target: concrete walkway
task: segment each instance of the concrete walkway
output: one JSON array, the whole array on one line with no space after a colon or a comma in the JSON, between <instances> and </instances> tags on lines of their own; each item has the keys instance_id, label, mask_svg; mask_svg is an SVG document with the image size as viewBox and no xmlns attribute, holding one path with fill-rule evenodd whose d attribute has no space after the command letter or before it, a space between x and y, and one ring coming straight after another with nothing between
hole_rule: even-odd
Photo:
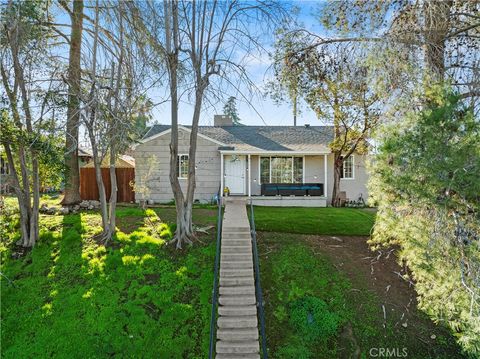
<instances>
[{"instance_id":1,"label":"concrete walkway","mask_svg":"<svg viewBox=\"0 0 480 359\"><path fill-rule=\"evenodd\" d=\"M231 359L259 359L259 340L255 291L253 261L250 228L246 208L246 201L242 199L227 198L225 202L225 209L223 221L221 245L220 279L218 317L217 326L216 359L226 358Z\"/></svg>"}]
</instances>

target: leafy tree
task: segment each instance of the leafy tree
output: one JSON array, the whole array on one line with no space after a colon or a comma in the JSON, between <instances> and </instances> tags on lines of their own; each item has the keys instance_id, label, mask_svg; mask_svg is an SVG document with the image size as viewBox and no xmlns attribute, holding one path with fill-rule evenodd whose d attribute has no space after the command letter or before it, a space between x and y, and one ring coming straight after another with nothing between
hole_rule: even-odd
<instances>
[{"instance_id":1,"label":"leafy tree","mask_svg":"<svg viewBox=\"0 0 480 359\"><path fill-rule=\"evenodd\" d=\"M448 324L458 337L459 341L467 351L476 355L480 354L480 252L480 122L474 118L472 109L463 105L458 94L447 88L437 85L423 89L419 97L422 101L404 117L391 124L385 124L380 133L378 154L372 165L370 186L371 200L379 207L371 244L377 246L400 245L400 257L408 266L416 283L416 290L419 296L419 306L437 321Z\"/></svg>"},{"instance_id":2,"label":"leafy tree","mask_svg":"<svg viewBox=\"0 0 480 359\"><path fill-rule=\"evenodd\" d=\"M54 117L43 125L42 133L37 140L41 148L39 159L39 170L40 192L46 192L51 190L58 191L61 185L64 180L64 142L60 136L60 133L55 130L57 119Z\"/></svg>"},{"instance_id":3,"label":"leafy tree","mask_svg":"<svg viewBox=\"0 0 480 359\"><path fill-rule=\"evenodd\" d=\"M362 64L362 59L352 54L351 49L342 45L332 47L322 47L315 50L305 57L300 57L303 61L305 74L302 80L307 103L316 113L319 118L329 123L333 124L334 138L330 146L332 152L334 156L334 178L332 192L332 205L337 206L341 205L340 196L340 181L343 164L354 153L365 154L368 150L367 140L371 132L377 125L379 114L379 97L375 92L369 89L368 76L368 68Z\"/></svg>"},{"instance_id":4,"label":"leafy tree","mask_svg":"<svg viewBox=\"0 0 480 359\"><path fill-rule=\"evenodd\" d=\"M369 87L369 69L365 62L365 55L359 51L355 52L350 47L343 44L328 45L315 47L306 52L304 50L308 41L308 37L292 37L292 33L285 32L286 40L283 47L277 47L276 62L275 66L277 78L275 82L297 101L301 96L322 121L333 125L334 139L330 145L334 158L334 178L332 192L332 206L340 206L340 186L341 170L344 162L354 153L366 153L368 148L366 140L378 122L380 99L376 92Z\"/></svg>"},{"instance_id":5,"label":"leafy tree","mask_svg":"<svg viewBox=\"0 0 480 359\"><path fill-rule=\"evenodd\" d=\"M2 27L0 41L1 60L0 69L3 87L2 96L6 105L1 111L1 121L2 129L0 139L8 160L10 175L19 206L21 239L17 243L25 248L35 246L39 233L40 164L48 152L48 143L43 126L47 117L52 110L52 93L56 92L55 81L59 65L51 53L54 41L50 27L43 25L51 23L48 8L50 3L33 2L10 2L2 8L1 17Z\"/></svg>"},{"instance_id":6,"label":"leafy tree","mask_svg":"<svg viewBox=\"0 0 480 359\"><path fill-rule=\"evenodd\" d=\"M224 106L223 110L225 115L229 116L232 120L234 125L241 125L241 120L239 116L236 104L236 97L232 96L230 96Z\"/></svg>"},{"instance_id":7,"label":"leafy tree","mask_svg":"<svg viewBox=\"0 0 480 359\"><path fill-rule=\"evenodd\" d=\"M137 140L142 138L145 133L147 128L147 124L151 117L150 111L153 105L151 100L145 95L140 95L137 99L132 110L132 117L133 125L132 140Z\"/></svg>"}]
</instances>

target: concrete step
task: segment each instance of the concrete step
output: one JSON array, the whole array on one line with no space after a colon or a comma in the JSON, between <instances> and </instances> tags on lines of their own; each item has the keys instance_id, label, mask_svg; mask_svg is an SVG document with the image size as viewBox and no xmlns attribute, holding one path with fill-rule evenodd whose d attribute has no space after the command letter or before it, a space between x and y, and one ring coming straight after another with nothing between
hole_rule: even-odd
<instances>
[{"instance_id":1,"label":"concrete step","mask_svg":"<svg viewBox=\"0 0 480 359\"><path fill-rule=\"evenodd\" d=\"M224 316L244 316L257 315L257 310L255 305L247 305L243 306L220 306L218 307L218 311L219 315Z\"/></svg>"},{"instance_id":2,"label":"concrete step","mask_svg":"<svg viewBox=\"0 0 480 359\"><path fill-rule=\"evenodd\" d=\"M254 286L254 280L253 276L247 276L245 277L226 277L220 278L220 286L226 287L233 286L247 286L249 285Z\"/></svg>"},{"instance_id":3,"label":"concrete step","mask_svg":"<svg viewBox=\"0 0 480 359\"><path fill-rule=\"evenodd\" d=\"M246 242L250 242L252 241L252 237L243 236L239 236L235 235L236 236L222 236L222 241L226 242L234 240L240 239Z\"/></svg>"},{"instance_id":4,"label":"concrete step","mask_svg":"<svg viewBox=\"0 0 480 359\"><path fill-rule=\"evenodd\" d=\"M252 268L236 269L224 268L220 268L220 278L225 277L225 278L236 277L248 277L246 276L253 278L254 273L253 270L253 266Z\"/></svg>"},{"instance_id":5,"label":"concrete step","mask_svg":"<svg viewBox=\"0 0 480 359\"><path fill-rule=\"evenodd\" d=\"M253 259L252 252L248 252L246 253L222 253L221 256L221 261L252 261Z\"/></svg>"},{"instance_id":6,"label":"concrete step","mask_svg":"<svg viewBox=\"0 0 480 359\"><path fill-rule=\"evenodd\" d=\"M226 341L218 341L216 344L216 352L221 354L224 353L238 354L257 353L259 352L259 342L255 340L251 340L249 341L232 342Z\"/></svg>"},{"instance_id":7,"label":"concrete step","mask_svg":"<svg viewBox=\"0 0 480 359\"><path fill-rule=\"evenodd\" d=\"M219 297L219 301L220 305L227 306L239 306L254 305L256 304L256 300L255 295L220 295Z\"/></svg>"},{"instance_id":8,"label":"concrete step","mask_svg":"<svg viewBox=\"0 0 480 359\"><path fill-rule=\"evenodd\" d=\"M219 328L217 331L217 339L228 341L239 341L254 340L258 340L259 335L258 334L258 328L235 329Z\"/></svg>"},{"instance_id":9,"label":"concrete step","mask_svg":"<svg viewBox=\"0 0 480 359\"><path fill-rule=\"evenodd\" d=\"M220 316L217 321L218 328L236 328L240 329L247 328L257 328L257 316L240 316L236 317L230 316Z\"/></svg>"},{"instance_id":10,"label":"concrete step","mask_svg":"<svg viewBox=\"0 0 480 359\"><path fill-rule=\"evenodd\" d=\"M251 246L251 241L247 239L228 239L226 240L222 239L221 245L222 249L224 246Z\"/></svg>"},{"instance_id":11,"label":"concrete step","mask_svg":"<svg viewBox=\"0 0 480 359\"><path fill-rule=\"evenodd\" d=\"M231 296L240 295L255 295L255 288L252 284L251 286L239 286L229 287L221 286L219 289L219 294L222 295L233 295Z\"/></svg>"},{"instance_id":12,"label":"concrete step","mask_svg":"<svg viewBox=\"0 0 480 359\"><path fill-rule=\"evenodd\" d=\"M221 260L220 264L220 268L223 269L244 269L253 268L253 262L251 261L223 261Z\"/></svg>"},{"instance_id":13,"label":"concrete step","mask_svg":"<svg viewBox=\"0 0 480 359\"><path fill-rule=\"evenodd\" d=\"M252 253L252 251L251 244L240 246L231 246L225 243L223 243L222 247L221 245L222 253L226 254L229 253Z\"/></svg>"},{"instance_id":14,"label":"concrete step","mask_svg":"<svg viewBox=\"0 0 480 359\"><path fill-rule=\"evenodd\" d=\"M214 357L217 359L260 359L260 355L251 353L252 354L233 354L223 353L219 353Z\"/></svg>"},{"instance_id":15,"label":"concrete step","mask_svg":"<svg viewBox=\"0 0 480 359\"><path fill-rule=\"evenodd\" d=\"M251 233L249 232L225 232L225 230L222 234L222 239L233 238L240 238L251 239Z\"/></svg>"},{"instance_id":16,"label":"concrete step","mask_svg":"<svg viewBox=\"0 0 480 359\"><path fill-rule=\"evenodd\" d=\"M232 240L233 241L242 241L244 243L251 243L251 239L249 238L241 238L237 237L227 238L223 237L221 240L223 245L224 244L230 244Z\"/></svg>"},{"instance_id":17,"label":"concrete step","mask_svg":"<svg viewBox=\"0 0 480 359\"><path fill-rule=\"evenodd\" d=\"M226 221L224 220L222 224L222 232L246 232L250 233L250 231L251 229L249 225L240 226L236 226L236 220L232 220L231 222L227 220ZM230 223L233 223L233 225L230 225Z\"/></svg>"}]
</instances>

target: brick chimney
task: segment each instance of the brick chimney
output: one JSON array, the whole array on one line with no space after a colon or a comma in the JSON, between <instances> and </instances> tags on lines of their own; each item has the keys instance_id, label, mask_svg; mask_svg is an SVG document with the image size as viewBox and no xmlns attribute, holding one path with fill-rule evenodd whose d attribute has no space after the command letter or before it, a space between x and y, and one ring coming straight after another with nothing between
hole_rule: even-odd
<instances>
[{"instance_id":1,"label":"brick chimney","mask_svg":"<svg viewBox=\"0 0 480 359\"><path fill-rule=\"evenodd\" d=\"M233 124L233 122L230 116L226 115L214 115L214 125L215 127L228 126L232 126Z\"/></svg>"}]
</instances>

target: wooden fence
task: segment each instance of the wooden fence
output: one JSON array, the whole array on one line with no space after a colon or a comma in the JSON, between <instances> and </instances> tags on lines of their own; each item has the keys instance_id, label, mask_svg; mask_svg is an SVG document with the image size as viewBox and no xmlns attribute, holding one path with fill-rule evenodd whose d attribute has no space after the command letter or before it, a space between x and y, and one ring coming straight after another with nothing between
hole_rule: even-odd
<instances>
[{"instance_id":1,"label":"wooden fence","mask_svg":"<svg viewBox=\"0 0 480 359\"><path fill-rule=\"evenodd\" d=\"M135 168L116 168L117 188L118 188L117 195L117 202L131 202L135 201L135 194L131 185L135 178ZM82 200L99 200L98 188L95 173L95 168L82 167L80 170L80 192ZM111 182L108 168L102 168L102 176L106 191L107 201L110 197L111 189Z\"/></svg>"}]
</instances>

